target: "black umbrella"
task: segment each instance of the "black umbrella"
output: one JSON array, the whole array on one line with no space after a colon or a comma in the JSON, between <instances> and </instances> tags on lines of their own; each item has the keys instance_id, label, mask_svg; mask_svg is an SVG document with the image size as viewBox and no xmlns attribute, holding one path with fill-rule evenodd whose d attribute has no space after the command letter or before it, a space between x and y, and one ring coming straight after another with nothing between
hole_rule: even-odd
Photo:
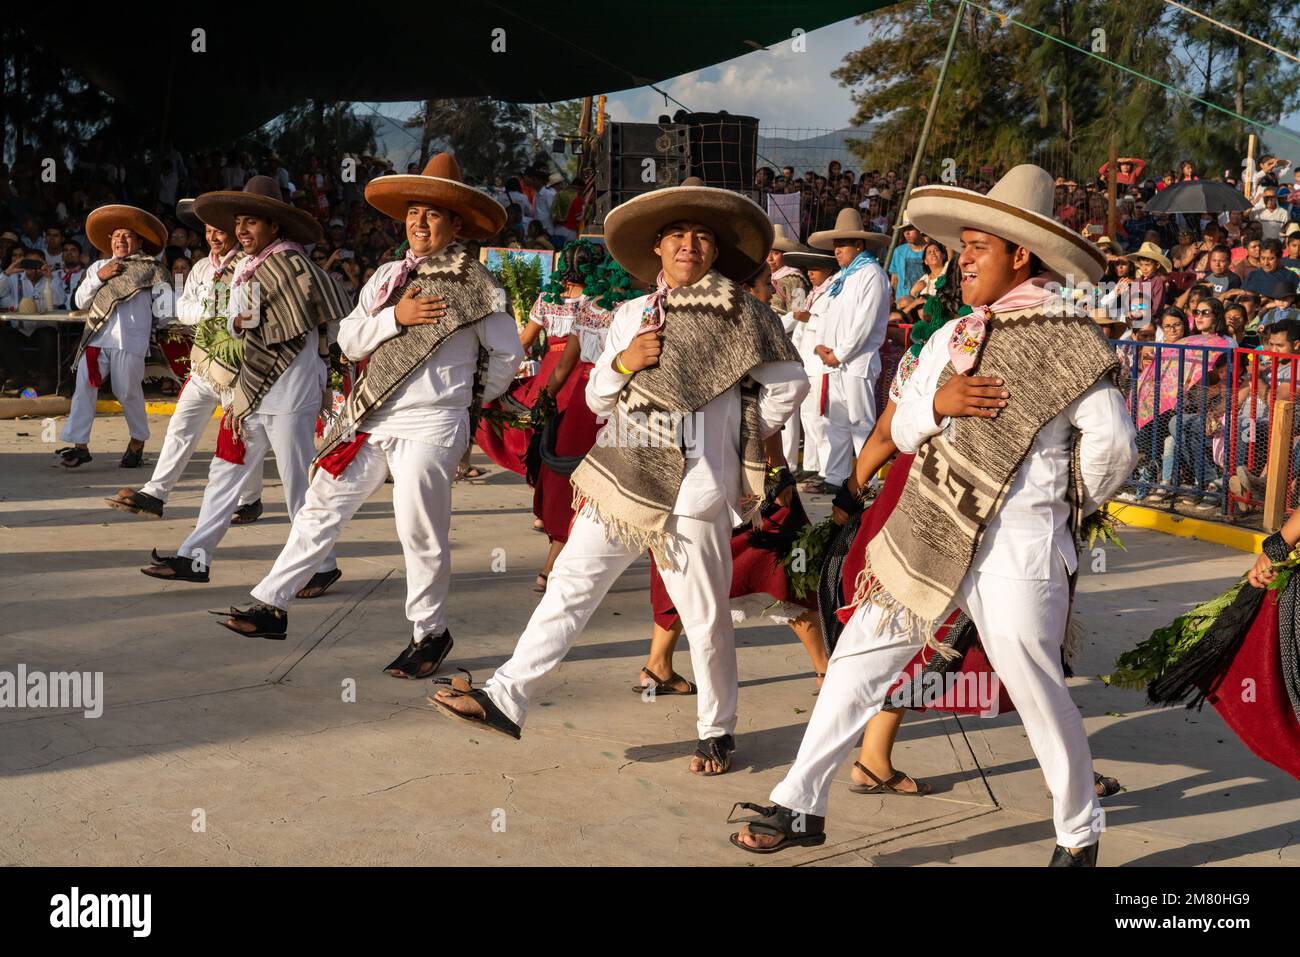
<instances>
[{"instance_id":1,"label":"black umbrella","mask_svg":"<svg viewBox=\"0 0 1300 957\"><path fill-rule=\"evenodd\" d=\"M1146 204L1149 213L1183 214L1216 213L1248 210L1253 206L1237 188L1215 181L1195 180L1172 185L1159 192Z\"/></svg>"}]
</instances>

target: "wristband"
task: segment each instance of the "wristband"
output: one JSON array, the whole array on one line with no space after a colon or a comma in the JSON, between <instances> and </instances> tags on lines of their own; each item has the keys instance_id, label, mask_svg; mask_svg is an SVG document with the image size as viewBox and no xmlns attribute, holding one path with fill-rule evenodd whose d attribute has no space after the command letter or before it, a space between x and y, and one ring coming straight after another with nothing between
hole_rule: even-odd
<instances>
[{"instance_id":1,"label":"wristband","mask_svg":"<svg viewBox=\"0 0 1300 957\"><path fill-rule=\"evenodd\" d=\"M616 371L624 375L633 375L633 370L628 369L621 363L621 352L616 355L614 364Z\"/></svg>"}]
</instances>

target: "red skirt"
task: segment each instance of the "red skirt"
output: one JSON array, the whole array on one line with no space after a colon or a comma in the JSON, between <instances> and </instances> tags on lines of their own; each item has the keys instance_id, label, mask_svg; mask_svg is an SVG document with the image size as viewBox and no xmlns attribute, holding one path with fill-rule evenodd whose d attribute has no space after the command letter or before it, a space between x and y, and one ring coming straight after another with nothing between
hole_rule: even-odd
<instances>
[{"instance_id":1,"label":"red skirt","mask_svg":"<svg viewBox=\"0 0 1300 957\"><path fill-rule=\"evenodd\" d=\"M1263 602L1216 692L1207 698L1223 719L1256 756L1300 779L1300 726L1286 690L1279 653L1277 594L1269 593Z\"/></svg>"},{"instance_id":2,"label":"red skirt","mask_svg":"<svg viewBox=\"0 0 1300 957\"><path fill-rule=\"evenodd\" d=\"M507 427L481 419L475 434L475 442L488 458L498 466L522 475L526 472L525 461L533 430ZM563 353L568 337L551 339L537 374L514 385L509 391L511 397L522 404L531 408Z\"/></svg>"},{"instance_id":3,"label":"red skirt","mask_svg":"<svg viewBox=\"0 0 1300 957\"><path fill-rule=\"evenodd\" d=\"M899 454L894 459L882 488L863 516L858 532L843 564L842 599L846 607L840 610L841 619L847 622L853 611L847 607L852 600L856 580L866 563L866 549L869 542L883 526L902 495L914 456L910 454ZM964 683L973 680L977 687L992 687L994 672L982 647L975 645L964 654L956 674L964 680L950 683L941 703L934 706L934 710L962 714L979 714L982 709L967 701L965 693L961 689ZM916 675L937 651L923 646L903 670L906 675ZM998 713L1013 711L1014 706L1006 692L999 684ZM953 622L960 612L954 611L935 634L940 641L946 636L947 626ZM904 679L900 678L890 689L890 694L902 684ZM923 711L927 708L917 707L911 710Z\"/></svg>"},{"instance_id":4,"label":"red skirt","mask_svg":"<svg viewBox=\"0 0 1300 957\"><path fill-rule=\"evenodd\" d=\"M594 365L580 361L556 397L559 414L556 426L555 455L568 458L584 457L594 445L601 423L585 402L585 388ZM539 469L534 495L534 514L542 520L549 539L566 543L574 516L572 504L573 490L568 476L555 472L543 462Z\"/></svg>"},{"instance_id":5,"label":"red skirt","mask_svg":"<svg viewBox=\"0 0 1300 957\"><path fill-rule=\"evenodd\" d=\"M746 525L734 531L731 541L733 572L729 598L734 599L757 594L769 595L776 600L811 610L817 609L815 592L803 598L795 597L781 560L781 556L769 549L753 546L749 540L750 526ZM678 616L652 556L650 589L652 610L655 623L666 630L676 626ZM765 531L775 531L792 517L792 508L780 508L764 520L763 527ZM796 529L809 523L801 504L793 517Z\"/></svg>"}]
</instances>

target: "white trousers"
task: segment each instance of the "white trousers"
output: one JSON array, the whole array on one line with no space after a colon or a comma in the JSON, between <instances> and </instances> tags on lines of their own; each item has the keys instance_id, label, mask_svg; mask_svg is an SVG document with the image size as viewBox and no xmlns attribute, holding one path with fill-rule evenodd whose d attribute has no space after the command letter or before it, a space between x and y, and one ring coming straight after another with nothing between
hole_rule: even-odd
<instances>
[{"instance_id":1,"label":"white trousers","mask_svg":"<svg viewBox=\"0 0 1300 957\"><path fill-rule=\"evenodd\" d=\"M825 479L825 466L829 456L829 447L825 431L825 420L820 410L822 378L820 374L809 377L810 389L797 411L804 442L802 466L805 470L818 473ZM792 468L794 462L787 456Z\"/></svg>"},{"instance_id":2,"label":"white trousers","mask_svg":"<svg viewBox=\"0 0 1300 957\"><path fill-rule=\"evenodd\" d=\"M827 484L835 486L843 485L851 474L857 454L874 428L875 421L874 396L875 377L867 378L839 372L830 374L825 429L829 454L824 471Z\"/></svg>"},{"instance_id":3,"label":"white trousers","mask_svg":"<svg viewBox=\"0 0 1300 957\"><path fill-rule=\"evenodd\" d=\"M151 479L140 491L166 502L171 492L187 465L202 434L212 420L215 411L220 404L220 396L207 381L192 375L186 382L177 400ZM237 505L241 506L260 499L262 484L262 469L253 469L248 472L247 479L239 494Z\"/></svg>"},{"instance_id":4,"label":"white trousers","mask_svg":"<svg viewBox=\"0 0 1300 957\"><path fill-rule=\"evenodd\" d=\"M972 617L991 664L1015 705L1053 797L1056 842L1065 848L1080 848L1097 842L1101 825L1100 809L1094 786L1091 756L1082 718L1069 693L1060 658L1068 600L1068 582L1064 566L1057 561L1053 580L1041 581L1009 579L990 574L969 573L956 594L956 604ZM795 761L786 778L770 793L771 801L807 814L825 816L830 781L856 744L866 722L883 708L887 691L919 647L907 641L897 618L872 605L860 606L841 635Z\"/></svg>"},{"instance_id":5,"label":"white trousers","mask_svg":"<svg viewBox=\"0 0 1300 957\"><path fill-rule=\"evenodd\" d=\"M250 472L261 473L267 451L273 452L284 492L286 505L291 521L304 503L308 481L308 468L313 457L316 409L284 414L252 414L245 419L241 429L245 452L243 464L230 463L214 455L210 465L207 484L195 529L177 551L180 556L196 559L204 566L211 566L216 548L227 531ZM336 567L332 551L318 570L327 571Z\"/></svg>"},{"instance_id":6,"label":"white trousers","mask_svg":"<svg viewBox=\"0 0 1300 957\"><path fill-rule=\"evenodd\" d=\"M688 641L698 694L697 730L700 740L734 733L738 692L734 630L728 600L732 572L730 511L724 507L712 518L704 520L672 515L668 520L669 550L677 569L660 566L661 577L680 617ZM547 581L547 588L512 654L483 687L493 702L512 720L523 726L531 693L538 680L560 664L615 581L641 553L641 549L606 540L603 524L581 511Z\"/></svg>"},{"instance_id":7,"label":"white trousers","mask_svg":"<svg viewBox=\"0 0 1300 957\"><path fill-rule=\"evenodd\" d=\"M333 552L334 545L355 511L393 474L393 515L405 558L407 585L406 613L416 640L445 631L445 606L451 575L449 532L451 513L451 488L455 470L467 440L464 427L451 446L438 446L416 440L371 436L338 479L319 469L308 489L304 505L296 512L287 543L267 576L251 591L257 601L287 610L295 595Z\"/></svg>"},{"instance_id":8,"label":"white trousers","mask_svg":"<svg viewBox=\"0 0 1300 957\"><path fill-rule=\"evenodd\" d=\"M785 422L782 428L782 450L787 464L791 472L797 472L800 466L799 451L801 435L800 417L797 413L790 416Z\"/></svg>"},{"instance_id":9,"label":"white trousers","mask_svg":"<svg viewBox=\"0 0 1300 957\"><path fill-rule=\"evenodd\" d=\"M150 435L143 391L145 358L114 348L104 348L99 351L98 364L101 377L107 377L113 394L122 407L131 440L146 441ZM99 389L90 384L87 355L83 355L78 364L75 389L68 418L60 438L75 444L88 444L91 433Z\"/></svg>"}]
</instances>

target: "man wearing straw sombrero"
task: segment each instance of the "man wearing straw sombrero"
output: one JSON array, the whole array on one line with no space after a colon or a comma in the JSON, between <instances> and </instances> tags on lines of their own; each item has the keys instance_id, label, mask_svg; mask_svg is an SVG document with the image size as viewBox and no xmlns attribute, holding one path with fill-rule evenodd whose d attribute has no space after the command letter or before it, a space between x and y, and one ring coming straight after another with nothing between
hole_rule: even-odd
<instances>
[{"instance_id":1,"label":"man wearing straw sombrero","mask_svg":"<svg viewBox=\"0 0 1300 957\"><path fill-rule=\"evenodd\" d=\"M91 264L75 295L76 308L84 311L86 325L73 364L77 380L68 418L60 437L74 445L56 451L65 467L74 468L92 460L88 447L98 391L106 375L126 417L130 441L120 463L126 469L142 465L144 441L150 436L143 392L144 367L154 326L160 317L154 303L170 291L170 278L156 259L166 241L166 229L155 216L137 207L114 204L95 209L86 220L86 232L91 244L108 256Z\"/></svg>"},{"instance_id":2,"label":"man wearing straw sombrero","mask_svg":"<svg viewBox=\"0 0 1300 957\"><path fill-rule=\"evenodd\" d=\"M207 257L196 260L175 305L177 322L194 330L194 340L190 354L190 374L180 392L150 481L138 490L124 487L105 502L117 510L161 518L167 499L191 457L216 408L229 403L238 364L237 340L226 331L225 303L229 274L243 254L234 236L199 220L192 211L194 199L182 199L177 205L177 218L188 228L204 233L210 251ZM238 503L237 513L253 520L261 514L262 470L250 470Z\"/></svg>"},{"instance_id":3,"label":"man wearing straw sombrero","mask_svg":"<svg viewBox=\"0 0 1300 957\"><path fill-rule=\"evenodd\" d=\"M403 259L383 264L363 287L356 308L340 323L339 348L362 370L340 416L323 439L313 465L314 473L304 506L296 513L288 541L270 571L251 591L255 605L233 611L221 624L241 635L285 639L289 604L329 553L356 510L392 475L394 519L405 558L407 589L406 612L413 634L402 653L384 669L394 677L412 679L432 676L454 645L444 611L451 578L450 546L451 490L457 465L469 442L477 409L507 389L523 354L513 316L507 314L505 293L484 266L466 252L462 241L487 239L500 231L507 214L494 199L462 182L460 168L450 153L433 156L421 174L388 175L371 180L364 193L368 202L386 216L404 223L408 249Z\"/></svg>"},{"instance_id":4,"label":"man wearing straw sombrero","mask_svg":"<svg viewBox=\"0 0 1300 957\"><path fill-rule=\"evenodd\" d=\"M308 482L308 468L315 450L315 422L327 395L327 326L348 311L335 283L311 260L303 247L321 241L321 225L308 213L283 202L276 180L262 175L252 177L241 190L212 191L195 199L194 212L203 222L236 237L244 255L230 275L228 331L239 339L239 365L230 387L231 397L223 416L196 527L172 557L153 553L153 563L141 571L154 578L207 583L214 553L230 524L250 471L261 469L268 450L274 454L290 519L302 508ZM317 597L341 577L331 553L300 597Z\"/></svg>"},{"instance_id":5,"label":"man wearing straw sombrero","mask_svg":"<svg viewBox=\"0 0 1300 957\"><path fill-rule=\"evenodd\" d=\"M936 184L912 192L907 212L923 232L959 252L962 298L974 311L945 325L928 340L897 405L891 436L901 452L915 454L901 498L866 549L866 565L856 580L853 615L842 633L794 765L771 795L771 806L743 805L759 813L731 841L746 851L769 853L784 847L823 844L830 782L922 639L932 644L936 625L958 606L973 619L990 663L1014 703L1053 797L1056 840L1050 866L1095 866L1101 819L1085 726L1064 682L1064 653L1082 517L1096 509L1122 484L1136 460L1134 428L1113 377L1118 365L1097 324L1062 301L1058 281L1070 287L1100 279L1106 262L1098 248L1052 218L1053 180L1045 170L1026 164L1010 170L988 194Z\"/></svg>"},{"instance_id":6,"label":"man wearing straw sombrero","mask_svg":"<svg viewBox=\"0 0 1300 957\"><path fill-rule=\"evenodd\" d=\"M653 293L620 304L586 390L586 402L596 415L609 417L594 446L570 477L578 509L568 540L549 577L547 589L511 656L481 689L458 677L429 700L448 714L517 738L539 681L560 663L618 576L648 548L652 550L668 592L688 634L698 696L697 749L689 769L707 775L723 774L731 767L738 691L734 634L728 599L732 573L731 536L737 515L750 521L761 504L769 459L764 444L796 409L807 388L797 355L777 316L739 285L763 267L774 233L761 208L738 194L692 181L643 194L610 211L604 223L607 250L632 276L655 285Z\"/></svg>"},{"instance_id":7,"label":"man wearing straw sombrero","mask_svg":"<svg viewBox=\"0 0 1300 957\"><path fill-rule=\"evenodd\" d=\"M772 248L768 253L767 262L771 272L773 295L769 304L777 315L784 316L796 308L802 308L810 284L800 269L785 262L785 254L792 252L806 252L810 251L796 240L784 224L775 224Z\"/></svg>"},{"instance_id":8,"label":"man wearing straw sombrero","mask_svg":"<svg viewBox=\"0 0 1300 957\"><path fill-rule=\"evenodd\" d=\"M813 233L809 238L809 246L832 252L841 268L825 294L828 301L820 340L815 351L825 367L820 398L829 452L824 469L826 488L837 489L848 480L856 456L875 424L874 388L881 369L880 350L885 341L891 299L889 280L877 259L889 244L886 236L865 229L858 209L846 208L838 213L834 229Z\"/></svg>"},{"instance_id":9,"label":"man wearing straw sombrero","mask_svg":"<svg viewBox=\"0 0 1300 957\"><path fill-rule=\"evenodd\" d=\"M826 369L817 351L820 344L825 315L830 299L826 294L839 266L834 254L809 250L785 253L784 262L805 271L812 285L802 308L793 310L789 315L788 329L801 358L810 388L801 404L798 416L803 445L800 477L806 480L811 488L824 484L829 448L825 433L825 420L820 407L822 381ZM797 458L785 445L786 458L792 465Z\"/></svg>"}]
</instances>

